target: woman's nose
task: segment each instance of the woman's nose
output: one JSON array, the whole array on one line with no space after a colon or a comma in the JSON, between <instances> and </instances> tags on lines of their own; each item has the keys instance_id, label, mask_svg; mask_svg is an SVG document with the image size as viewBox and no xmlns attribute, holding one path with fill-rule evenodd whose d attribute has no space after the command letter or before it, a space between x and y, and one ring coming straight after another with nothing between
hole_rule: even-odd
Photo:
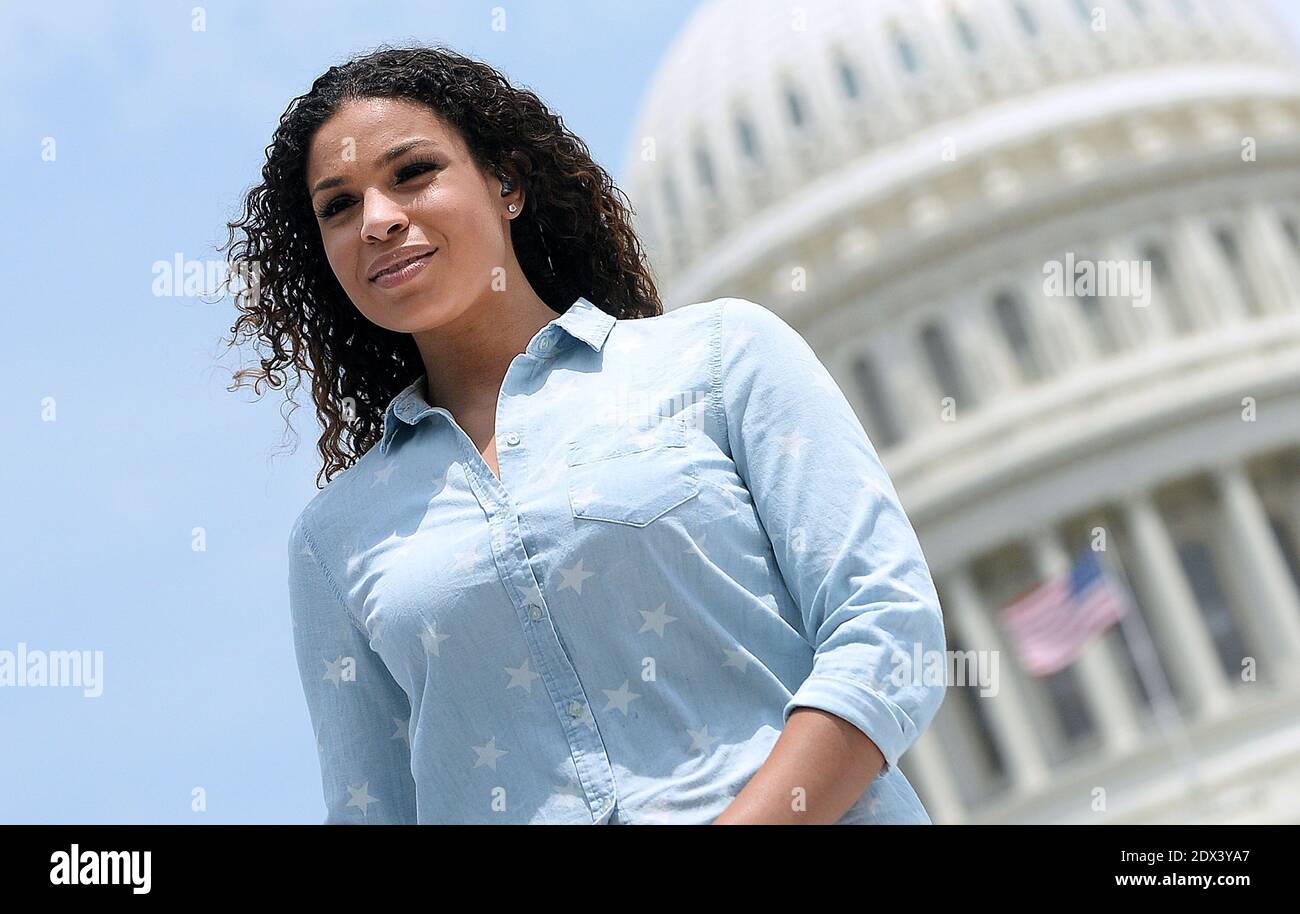
<instances>
[{"instance_id":1,"label":"woman's nose","mask_svg":"<svg viewBox=\"0 0 1300 914\"><path fill-rule=\"evenodd\" d=\"M400 231L406 227L407 221L402 210L377 190L372 192L368 190L365 195L362 233L365 240L384 241L395 232Z\"/></svg>"}]
</instances>

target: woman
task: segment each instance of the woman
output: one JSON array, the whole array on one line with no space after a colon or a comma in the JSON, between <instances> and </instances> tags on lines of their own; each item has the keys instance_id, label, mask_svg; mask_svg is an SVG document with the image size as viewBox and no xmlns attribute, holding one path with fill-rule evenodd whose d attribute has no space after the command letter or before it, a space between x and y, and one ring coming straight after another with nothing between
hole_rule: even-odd
<instances>
[{"instance_id":1,"label":"woman","mask_svg":"<svg viewBox=\"0 0 1300 914\"><path fill-rule=\"evenodd\" d=\"M556 114L488 66L440 48L383 49L329 70L286 110L269 148L261 185L250 191L232 254L259 267L233 331L269 349L259 368L238 373L279 387L287 367L311 378L325 485L297 517L288 542L289 590L296 654L319 755L328 823L929 823L924 807L895 763L934 716L944 691L911 671L915 649L944 652L941 609L915 534L858 419L804 339L767 308L740 298L715 299L664 313L618 190Z\"/></svg>"}]
</instances>

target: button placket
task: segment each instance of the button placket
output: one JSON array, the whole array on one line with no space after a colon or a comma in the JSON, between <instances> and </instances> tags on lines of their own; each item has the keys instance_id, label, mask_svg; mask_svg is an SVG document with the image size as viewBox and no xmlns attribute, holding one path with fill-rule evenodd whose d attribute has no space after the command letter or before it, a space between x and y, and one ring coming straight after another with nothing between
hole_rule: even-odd
<instances>
[{"instance_id":1,"label":"button placket","mask_svg":"<svg viewBox=\"0 0 1300 914\"><path fill-rule=\"evenodd\" d=\"M485 513L490 529L489 541L500 581L513 595L519 624L561 725L560 729L578 773L579 782L589 804L598 804L597 819L612 807L616 784L604 742L594 725L577 672L560 641L553 615L544 606L545 601L533 572L523 535L523 522L516 510L516 500L497 475L492 473L468 437L462 434L462 447L474 470L466 475ZM507 373L498 401L497 420L508 424L519 419L509 413L507 396L514 365ZM515 448L523 441L520 432L512 430L499 437L508 447ZM515 452L508 455L510 461L525 459L526 453ZM502 476L514 476L505 472L506 460L501 460Z\"/></svg>"},{"instance_id":2,"label":"button placket","mask_svg":"<svg viewBox=\"0 0 1300 914\"><path fill-rule=\"evenodd\" d=\"M517 605L523 635L543 677L542 681L560 718L562 732L579 774L579 781L590 802L611 804L616 782L603 741L591 720L582 685L556 631L553 616L543 608L544 599L533 573L523 538L521 521L509 501L493 507L488 481L472 477L471 484L485 509L491 529L490 542L499 577L506 588L518 596Z\"/></svg>"}]
</instances>

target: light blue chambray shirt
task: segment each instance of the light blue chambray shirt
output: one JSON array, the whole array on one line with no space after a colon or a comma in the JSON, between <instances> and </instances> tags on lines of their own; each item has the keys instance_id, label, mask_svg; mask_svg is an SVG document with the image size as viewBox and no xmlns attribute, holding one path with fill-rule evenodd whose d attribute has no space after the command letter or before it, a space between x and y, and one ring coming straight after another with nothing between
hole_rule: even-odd
<instances>
[{"instance_id":1,"label":"light blue chambray shirt","mask_svg":"<svg viewBox=\"0 0 1300 914\"><path fill-rule=\"evenodd\" d=\"M290 601L297 662L317 743L328 823L708 823L719 816L768 756L794 707L822 708L856 725L879 746L887 765L838 824L931 822L916 793L896 764L941 706L944 688L895 672L921 652L946 650L940 603L915 533L858 418L808 343L775 312L742 298L695 303L653 318L618 320L582 298L537 333L510 365L497 401L498 479L447 410L427 404L423 375L389 403L381 440L314 496L295 521L288 544Z\"/></svg>"}]
</instances>

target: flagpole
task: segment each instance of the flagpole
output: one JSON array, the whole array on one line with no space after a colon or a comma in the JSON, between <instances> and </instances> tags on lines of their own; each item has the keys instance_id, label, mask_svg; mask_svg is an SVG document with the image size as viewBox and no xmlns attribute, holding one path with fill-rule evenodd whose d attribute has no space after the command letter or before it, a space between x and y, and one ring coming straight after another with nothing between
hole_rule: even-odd
<instances>
[{"instance_id":1,"label":"flagpole","mask_svg":"<svg viewBox=\"0 0 1300 914\"><path fill-rule=\"evenodd\" d=\"M1120 623L1134 658L1136 667L1152 703L1157 723L1173 754L1187 775L1187 791L1196 808L1203 808L1205 782L1201 776L1197 756L1178 705L1157 653L1153 640L1140 611L1132 586L1120 561L1110 554L1109 543L1106 548L1094 551L1101 554L1103 563L1124 587L1128 603L1127 610L1120 615Z\"/></svg>"}]
</instances>

